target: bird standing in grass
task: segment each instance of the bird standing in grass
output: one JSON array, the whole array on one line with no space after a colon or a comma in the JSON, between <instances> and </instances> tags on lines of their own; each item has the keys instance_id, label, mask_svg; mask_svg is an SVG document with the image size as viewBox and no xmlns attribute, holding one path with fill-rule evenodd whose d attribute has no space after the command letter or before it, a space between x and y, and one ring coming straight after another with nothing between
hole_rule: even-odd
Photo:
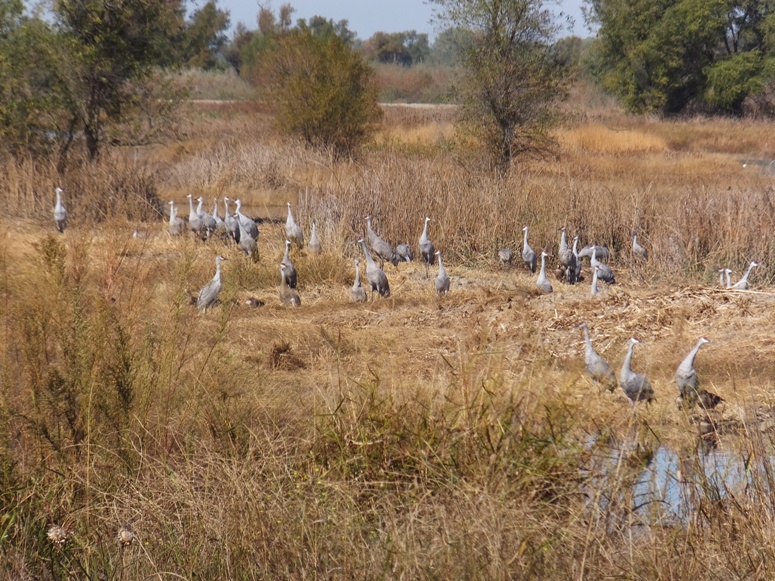
<instances>
[{"instance_id":1,"label":"bird standing in grass","mask_svg":"<svg viewBox=\"0 0 775 581\"><path fill-rule=\"evenodd\" d=\"M285 272L287 268L287 264L280 263L281 282L279 289L279 296L281 304L289 306L301 306L301 300L299 294L288 285L288 274Z\"/></svg>"},{"instance_id":2,"label":"bird standing in grass","mask_svg":"<svg viewBox=\"0 0 775 581\"><path fill-rule=\"evenodd\" d=\"M410 246L407 244L403 243L397 245L395 251L397 258L401 261L409 262L413 261L414 256Z\"/></svg>"},{"instance_id":3,"label":"bird standing in grass","mask_svg":"<svg viewBox=\"0 0 775 581\"><path fill-rule=\"evenodd\" d=\"M241 213L241 199L235 200L236 208L235 214L237 219L241 222L247 232L253 239L257 241L259 236L259 231L256 222L250 218Z\"/></svg>"},{"instance_id":4,"label":"bird standing in grass","mask_svg":"<svg viewBox=\"0 0 775 581\"><path fill-rule=\"evenodd\" d=\"M61 195L64 191L60 188L56 186L55 190L56 198L56 202L54 210L54 217L57 230L61 233L63 233L67 225L67 212L62 202Z\"/></svg>"},{"instance_id":5,"label":"bird standing in grass","mask_svg":"<svg viewBox=\"0 0 775 581\"><path fill-rule=\"evenodd\" d=\"M633 232L632 251L634 257L641 260L648 260L648 251L642 246L638 243L637 238L637 232Z\"/></svg>"},{"instance_id":6,"label":"bird standing in grass","mask_svg":"<svg viewBox=\"0 0 775 581\"><path fill-rule=\"evenodd\" d=\"M322 247L317 235L316 221L313 220L312 224L311 233L310 239L308 243L308 251L312 254L320 254L322 251Z\"/></svg>"},{"instance_id":7,"label":"bird standing in grass","mask_svg":"<svg viewBox=\"0 0 775 581\"><path fill-rule=\"evenodd\" d=\"M283 272L287 283L290 288L295 289L297 286L297 273L295 268L290 259L289 253L291 245L291 241L286 239L285 244L285 253L281 261L285 268L284 268Z\"/></svg>"},{"instance_id":8,"label":"bird standing in grass","mask_svg":"<svg viewBox=\"0 0 775 581\"><path fill-rule=\"evenodd\" d=\"M651 402L654 397L654 391L647 378L643 375L634 372L631 367L634 346L641 341L631 337L628 344L628 351L622 366L620 374L620 383L621 387L633 406L634 412L634 404L639 401Z\"/></svg>"},{"instance_id":9,"label":"bird standing in grass","mask_svg":"<svg viewBox=\"0 0 775 581\"><path fill-rule=\"evenodd\" d=\"M300 248L304 248L304 237L302 229L296 222L291 210L291 203L287 201L287 216L285 228L286 230L286 238L292 241Z\"/></svg>"},{"instance_id":10,"label":"bird standing in grass","mask_svg":"<svg viewBox=\"0 0 775 581\"><path fill-rule=\"evenodd\" d=\"M694 361L701 347L710 341L706 338L701 336L695 346L684 359L677 369L675 376L675 381L679 390L679 394L678 402L681 407L693 407L695 403L699 401L704 408L713 408L724 400L718 396L700 388L698 376L694 367Z\"/></svg>"},{"instance_id":11,"label":"bird standing in grass","mask_svg":"<svg viewBox=\"0 0 775 581\"><path fill-rule=\"evenodd\" d=\"M196 236L201 237L204 226L203 221L194 207L193 202L193 196L189 193L186 197L188 198L189 204L189 215L188 224L190 229Z\"/></svg>"},{"instance_id":12,"label":"bird standing in grass","mask_svg":"<svg viewBox=\"0 0 775 581\"><path fill-rule=\"evenodd\" d=\"M386 298L390 297L390 289L388 280L383 270L376 265L368 251L365 241L361 238L358 242L362 245L367 265L366 270L366 276L371 288L371 299L374 300L374 291L378 291L378 294Z\"/></svg>"},{"instance_id":13,"label":"bird standing in grass","mask_svg":"<svg viewBox=\"0 0 775 581\"><path fill-rule=\"evenodd\" d=\"M383 268L385 261L391 262L394 266L397 266L399 258L395 253L392 245L375 233L372 227L372 221L371 216L367 216L365 219L367 223L367 237L371 248L380 260L380 268Z\"/></svg>"},{"instance_id":14,"label":"bird standing in grass","mask_svg":"<svg viewBox=\"0 0 775 581\"><path fill-rule=\"evenodd\" d=\"M610 366L595 350L592 345L589 333L588 324L585 322L579 326L583 329L585 344L585 363L587 371L594 380L604 386L608 391L613 392L618 384L614 372Z\"/></svg>"},{"instance_id":15,"label":"bird standing in grass","mask_svg":"<svg viewBox=\"0 0 775 581\"><path fill-rule=\"evenodd\" d=\"M541 256L541 267L536 283L536 285L540 293L544 294L548 294L553 291L551 283L548 280L546 276L545 262L545 258L549 255L544 251L542 251Z\"/></svg>"},{"instance_id":16,"label":"bird standing in grass","mask_svg":"<svg viewBox=\"0 0 775 581\"><path fill-rule=\"evenodd\" d=\"M216 269L214 277L206 286L201 289L197 301L197 308L201 311L206 311L216 304L217 300L222 288L221 273L221 263L229 259L227 259L219 255L215 257Z\"/></svg>"},{"instance_id":17,"label":"bird standing in grass","mask_svg":"<svg viewBox=\"0 0 775 581\"><path fill-rule=\"evenodd\" d=\"M224 197L224 202L225 214L224 221L226 228L228 232L231 236L235 243L239 243L240 239L240 230L238 220L230 213L229 209L228 204L230 200L228 197Z\"/></svg>"},{"instance_id":18,"label":"bird standing in grass","mask_svg":"<svg viewBox=\"0 0 775 581\"><path fill-rule=\"evenodd\" d=\"M438 257L439 271L435 283L436 292L440 295L442 294L446 295L449 291L450 285L450 279L443 265L441 253L440 251L436 251L436 256Z\"/></svg>"},{"instance_id":19,"label":"bird standing in grass","mask_svg":"<svg viewBox=\"0 0 775 581\"><path fill-rule=\"evenodd\" d=\"M524 233L522 257L524 262L525 266L531 270L531 272L535 273L537 266L537 256L534 250L530 246L528 242L528 227L527 225L522 228Z\"/></svg>"},{"instance_id":20,"label":"bird standing in grass","mask_svg":"<svg viewBox=\"0 0 775 581\"><path fill-rule=\"evenodd\" d=\"M748 290L748 279L750 275L753 268L759 266L758 262L752 261L744 274L740 280L729 288L739 290Z\"/></svg>"},{"instance_id":21,"label":"bird standing in grass","mask_svg":"<svg viewBox=\"0 0 775 581\"><path fill-rule=\"evenodd\" d=\"M419 240L419 250L425 266L426 278L428 278L428 268L435 263L435 248L428 236L428 225L431 220L432 219L426 216L423 231Z\"/></svg>"},{"instance_id":22,"label":"bird standing in grass","mask_svg":"<svg viewBox=\"0 0 775 581\"><path fill-rule=\"evenodd\" d=\"M597 259L597 252L596 247L593 247L590 262L591 267L597 270L598 278L609 284L615 284L615 276L611 268L598 260Z\"/></svg>"},{"instance_id":23,"label":"bird standing in grass","mask_svg":"<svg viewBox=\"0 0 775 581\"><path fill-rule=\"evenodd\" d=\"M180 236L183 232L184 226L184 222L182 218L178 217L177 212L174 201L169 201L170 209L170 216L168 226L168 231L171 236Z\"/></svg>"},{"instance_id":24,"label":"bird standing in grass","mask_svg":"<svg viewBox=\"0 0 775 581\"><path fill-rule=\"evenodd\" d=\"M353 302L366 302L367 298L365 289L361 283L360 276L359 259L355 257L354 261L355 269L355 280L353 285L351 289L351 297Z\"/></svg>"}]
</instances>

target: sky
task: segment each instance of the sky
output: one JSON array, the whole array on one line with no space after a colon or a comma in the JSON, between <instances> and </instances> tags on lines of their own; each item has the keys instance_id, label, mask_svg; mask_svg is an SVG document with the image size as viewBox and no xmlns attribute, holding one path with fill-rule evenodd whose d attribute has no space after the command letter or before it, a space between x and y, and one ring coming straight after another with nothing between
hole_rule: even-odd
<instances>
[{"instance_id":1,"label":"sky","mask_svg":"<svg viewBox=\"0 0 775 581\"><path fill-rule=\"evenodd\" d=\"M275 11L285 2L289 2L296 10L293 16L294 21L299 18L308 19L313 16L320 15L338 22L343 19L348 20L350 29L364 40L369 38L376 32L401 32L414 29L419 33L428 33L432 43L437 31L432 23L433 7L422 0L273 0L270 5ZM254 0L218 0L219 7L230 11L232 28L240 21L246 24L249 29L256 29L256 16L258 12L258 3ZM585 37L590 35L584 24L581 12L582 0L559 0L553 9L557 12L561 11L575 20L575 25L569 34ZM204 0L195 0L189 3L189 11L204 4ZM265 0L261 4L268 4Z\"/></svg>"}]
</instances>

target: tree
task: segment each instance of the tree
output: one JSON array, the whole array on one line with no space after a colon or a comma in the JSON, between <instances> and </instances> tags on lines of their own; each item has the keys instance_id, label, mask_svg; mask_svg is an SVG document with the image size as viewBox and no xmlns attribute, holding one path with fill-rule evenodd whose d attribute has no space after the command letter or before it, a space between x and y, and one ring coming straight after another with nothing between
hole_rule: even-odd
<instances>
[{"instance_id":1,"label":"tree","mask_svg":"<svg viewBox=\"0 0 775 581\"><path fill-rule=\"evenodd\" d=\"M372 83L373 71L335 30L312 29L302 19L296 27L273 35L252 76L257 86L263 90L267 102L274 110L278 127L287 134L300 137L311 146L329 149L336 155L352 155L375 129L382 113L377 101L376 89Z\"/></svg>"},{"instance_id":2,"label":"tree","mask_svg":"<svg viewBox=\"0 0 775 581\"><path fill-rule=\"evenodd\" d=\"M211 70L217 66L216 56L221 48L225 45L228 39L225 33L230 25L229 12L218 9L215 0L210 0L201 8L194 12L186 26L183 43L183 60L187 65Z\"/></svg>"},{"instance_id":3,"label":"tree","mask_svg":"<svg viewBox=\"0 0 775 581\"><path fill-rule=\"evenodd\" d=\"M775 39L771 28L775 21L775 4L766 0L586 0L587 20L599 25L597 56L598 75L604 87L617 96L628 110L636 112L657 111L665 113L677 113L691 108L696 110L739 113L746 98L762 91L773 79Z\"/></svg>"},{"instance_id":4,"label":"tree","mask_svg":"<svg viewBox=\"0 0 775 581\"><path fill-rule=\"evenodd\" d=\"M446 29L439 33L430 49L429 58L430 62L434 65L451 66L462 63L464 52L473 45L474 35L472 31L468 29L456 27Z\"/></svg>"},{"instance_id":5,"label":"tree","mask_svg":"<svg viewBox=\"0 0 775 581\"><path fill-rule=\"evenodd\" d=\"M427 60L430 52L427 34L418 34L415 30L393 33L377 32L363 44L360 50L368 59L386 64L396 64L407 66L418 64Z\"/></svg>"},{"instance_id":6,"label":"tree","mask_svg":"<svg viewBox=\"0 0 775 581\"><path fill-rule=\"evenodd\" d=\"M70 112L72 123L83 130L89 156L92 160L98 155L105 133L106 123L110 120L120 120L133 102L133 83L147 77L158 62L162 60L180 26L179 13L174 2L162 0L59 0L54 5L54 14L59 33L59 48L66 52L69 65L67 75L73 108Z\"/></svg>"},{"instance_id":7,"label":"tree","mask_svg":"<svg viewBox=\"0 0 775 581\"><path fill-rule=\"evenodd\" d=\"M462 52L462 64L464 71L459 92L462 98L459 109L459 126L475 135L484 146L497 172L502 175L508 170L513 160L525 155L546 153L554 143L548 131L556 119L555 106L565 95L566 71L552 49L552 43L559 30L552 13L543 8L543 0L432 0L440 9L439 19L455 27L470 30L473 35L472 44Z\"/></svg>"}]
</instances>

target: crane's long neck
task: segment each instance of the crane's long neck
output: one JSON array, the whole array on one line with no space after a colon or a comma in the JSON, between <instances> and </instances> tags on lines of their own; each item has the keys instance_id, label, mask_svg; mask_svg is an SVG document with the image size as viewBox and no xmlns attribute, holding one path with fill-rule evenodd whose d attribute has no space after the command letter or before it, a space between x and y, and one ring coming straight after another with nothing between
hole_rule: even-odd
<instances>
[{"instance_id":1,"label":"crane's long neck","mask_svg":"<svg viewBox=\"0 0 775 581\"><path fill-rule=\"evenodd\" d=\"M359 242L362 246L367 264L367 267L373 267L376 265L375 264L372 258L369 253L365 243L364 241Z\"/></svg>"},{"instance_id":2,"label":"crane's long neck","mask_svg":"<svg viewBox=\"0 0 775 581\"><path fill-rule=\"evenodd\" d=\"M725 283L724 281L725 275L725 271L723 268L720 272L719 282L720 286L724 287ZM727 278L728 280L728 276L727 274Z\"/></svg>"},{"instance_id":3,"label":"crane's long neck","mask_svg":"<svg viewBox=\"0 0 775 581\"><path fill-rule=\"evenodd\" d=\"M213 280L219 282L220 284L221 276L221 266L220 261L216 261L216 271Z\"/></svg>"},{"instance_id":4,"label":"crane's long neck","mask_svg":"<svg viewBox=\"0 0 775 581\"><path fill-rule=\"evenodd\" d=\"M596 269L594 269L594 267L597 263L598 262L596 258L596 245L593 245L591 258L590 259L590 264L595 272L596 274Z\"/></svg>"},{"instance_id":5,"label":"crane's long neck","mask_svg":"<svg viewBox=\"0 0 775 581\"><path fill-rule=\"evenodd\" d=\"M528 230L526 227L524 230L523 244L523 248L526 248L528 245Z\"/></svg>"},{"instance_id":6,"label":"crane's long neck","mask_svg":"<svg viewBox=\"0 0 775 581\"><path fill-rule=\"evenodd\" d=\"M358 262L355 262L355 273L356 271L355 278L355 286L360 286L360 270Z\"/></svg>"},{"instance_id":7,"label":"crane's long neck","mask_svg":"<svg viewBox=\"0 0 775 581\"><path fill-rule=\"evenodd\" d=\"M214 202L213 213L213 217L216 218L217 218L219 213L218 210L218 201L216 198Z\"/></svg>"},{"instance_id":8,"label":"crane's long neck","mask_svg":"<svg viewBox=\"0 0 775 581\"><path fill-rule=\"evenodd\" d=\"M236 206L236 211L235 211L237 216L242 217L241 210L241 202L242 201L238 200L235 202Z\"/></svg>"},{"instance_id":9,"label":"crane's long neck","mask_svg":"<svg viewBox=\"0 0 775 581\"><path fill-rule=\"evenodd\" d=\"M202 212L203 200L201 197L198 201L198 203L196 211L197 214L201 214Z\"/></svg>"},{"instance_id":10,"label":"crane's long neck","mask_svg":"<svg viewBox=\"0 0 775 581\"><path fill-rule=\"evenodd\" d=\"M568 248L567 242L566 231L562 229L560 245L560 249L565 250Z\"/></svg>"},{"instance_id":11,"label":"crane's long neck","mask_svg":"<svg viewBox=\"0 0 775 581\"><path fill-rule=\"evenodd\" d=\"M190 208L190 216L194 216L196 213L193 203L193 199L192 197L188 197L189 204Z\"/></svg>"},{"instance_id":12,"label":"crane's long neck","mask_svg":"<svg viewBox=\"0 0 775 581\"><path fill-rule=\"evenodd\" d=\"M427 241L428 237L428 224L429 222L426 218L424 225L423 231L421 237L421 242L423 242Z\"/></svg>"},{"instance_id":13,"label":"crane's long neck","mask_svg":"<svg viewBox=\"0 0 775 581\"><path fill-rule=\"evenodd\" d=\"M575 238L574 240L572 249L574 256L578 256L578 249L577 251L578 243L578 238Z\"/></svg>"},{"instance_id":14,"label":"crane's long neck","mask_svg":"<svg viewBox=\"0 0 775 581\"><path fill-rule=\"evenodd\" d=\"M699 340L697 344L685 358L681 365L682 369L683 368L691 369L693 367L696 356L703 343L703 342Z\"/></svg>"},{"instance_id":15,"label":"crane's long neck","mask_svg":"<svg viewBox=\"0 0 775 581\"><path fill-rule=\"evenodd\" d=\"M726 287L729 288L732 286L731 279L731 275L730 277L731 271L727 268L724 272L726 279Z\"/></svg>"},{"instance_id":16,"label":"crane's long neck","mask_svg":"<svg viewBox=\"0 0 775 581\"><path fill-rule=\"evenodd\" d=\"M630 342L627 354L623 363L622 370L628 373L632 373L631 366L631 360L633 355L634 343Z\"/></svg>"},{"instance_id":17,"label":"crane's long neck","mask_svg":"<svg viewBox=\"0 0 775 581\"><path fill-rule=\"evenodd\" d=\"M311 238L316 238L316 224L314 221L312 224L311 234Z\"/></svg>"},{"instance_id":18,"label":"crane's long neck","mask_svg":"<svg viewBox=\"0 0 775 581\"><path fill-rule=\"evenodd\" d=\"M747 282L749 276L751 272L754 267L754 263L750 264L748 268L742 277L740 282Z\"/></svg>"},{"instance_id":19,"label":"crane's long neck","mask_svg":"<svg viewBox=\"0 0 775 581\"><path fill-rule=\"evenodd\" d=\"M372 221L371 217L367 217L367 229L370 234L373 234Z\"/></svg>"},{"instance_id":20,"label":"crane's long neck","mask_svg":"<svg viewBox=\"0 0 775 581\"><path fill-rule=\"evenodd\" d=\"M539 278L545 278L545 256L542 252L541 261L541 268Z\"/></svg>"},{"instance_id":21,"label":"crane's long neck","mask_svg":"<svg viewBox=\"0 0 775 581\"><path fill-rule=\"evenodd\" d=\"M59 191L57 191L56 194L56 204L57 206L61 206L62 205L61 200L61 195Z\"/></svg>"},{"instance_id":22,"label":"crane's long neck","mask_svg":"<svg viewBox=\"0 0 775 581\"><path fill-rule=\"evenodd\" d=\"M446 273L444 266L443 267L442 257L440 253L436 256L438 256L439 268L439 274L446 274Z\"/></svg>"},{"instance_id":23,"label":"crane's long neck","mask_svg":"<svg viewBox=\"0 0 775 581\"><path fill-rule=\"evenodd\" d=\"M286 223L289 224L293 224L295 221L293 216L292 213L290 203L288 206L288 213Z\"/></svg>"},{"instance_id":24,"label":"crane's long neck","mask_svg":"<svg viewBox=\"0 0 775 581\"><path fill-rule=\"evenodd\" d=\"M633 246L638 245L637 236L637 234L633 234Z\"/></svg>"},{"instance_id":25,"label":"crane's long neck","mask_svg":"<svg viewBox=\"0 0 775 581\"><path fill-rule=\"evenodd\" d=\"M595 268L593 268L593 276L592 280L591 293L594 295L598 294L598 270Z\"/></svg>"},{"instance_id":26,"label":"crane's long neck","mask_svg":"<svg viewBox=\"0 0 775 581\"><path fill-rule=\"evenodd\" d=\"M288 261L289 259L289 252L290 244L286 241L285 247L285 251L284 260Z\"/></svg>"},{"instance_id":27,"label":"crane's long neck","mask_svg":"<svg viewBox=\"0 0 775 581\"><path fill-rule=\"evenodd\" d=\"M588 329L586 325L583 326L583 327L585 343L585 350L587 354L591 354L594 350L590 338Z\"/></svg>"},{"instance_id":28,"label":"crane's long neck","mask_svg":"<svg viewBox=\"0 0 775 581\"><path fill-rule=\"evenodd\" d=\"M225 216L230 216L229 205L228 200L224 199Z\"/></svg>"},{"instance_id":29,"label":"crane's long neck","mask_svg":"<svg viewBox=\"0 0 775 581\"><path fill-rule=\"evenodd\" d=\"M173 224L177 215L177 212L175 207L173 203L170 206L170 213L169 224Z\"/></svg>"}]
</instances>

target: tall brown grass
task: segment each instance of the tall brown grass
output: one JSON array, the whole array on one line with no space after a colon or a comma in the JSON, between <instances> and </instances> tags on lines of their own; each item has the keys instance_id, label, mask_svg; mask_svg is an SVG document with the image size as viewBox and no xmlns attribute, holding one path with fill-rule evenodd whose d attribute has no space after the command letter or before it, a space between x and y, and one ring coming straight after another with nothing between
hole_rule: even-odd
<instances>
[{"instance_id":1,"label":"tall brown grass","mask_svg":"<svg viewBox=\"0 0 775 581\"><path fill-rule=\"evenodd\" d=\"M0 574L10 578L397 578L764 578L773 565L772 457L771 307L768 294L737 295L694 288L725 263L738 270L751 257L764 263L757 286L773 274L769 177L739 165L739 156L763 157L762 143L745 152L716 136L739 133L749 144L766 138L771 125L695 122L676 127L638 118L560 129L560 157L520 163L501 181L480 170L453 138L429 131L449 114L412 109L388 114L390 139L376 143L357 160L342 163L267 133L268 122L253 108L192 110L180 144L107 154L94 164L73 164L63 176L43 160L4 160L0 188L6 210L0 230L0 427ZM317 219L325 250L321 258L294 251L304 307L292 311L278 306L275 289L284 233L281 223L262 222L258 266L218 239L205 244L165 235L157 202L187 193L241 196L256 214L292 198L301 224ZM500 244L519 245L523 224L530 224L533 247L554 247L563 223L582 240L609 244L624 286L592 301L584 288L559 286L553 297L532 297L533 277L490 267ZM369 213L386 239L416 243L425 215L456 283L449 298L436 298L419 265L389 266L393 297L364 306L347 303L356 240ZM622 394L606 395L582 375L578 323L590 318L597 347L617 366L625 339L635 333L645 340L635 362L654 382L658 401L633 415ZM703 331L714 335L699 369L704 382L728 399L728 412L711 413L713 438L697 435L706 415L676 410L671 376L687 344ZM220 307L198 316L189 296L212 276L214 255L227 255ZM62 237L51 230L52 187L63 185L72 225ZM627 251L635 228L653 255L648 265L632 265ZM706 465L713 460L743 467L742 476L714 477ZM51 524L65 527L67 540L55 544L45 535ZM660 495L669 484L681 496L677 509ZM124 546L115 537L128 524L137 540ZM145 222L149 238L131 238L136 222ZM654 492L644 495L642 479L652 469ZM259 310L243 306L248 294L266 302ZM659 464L667 449L675 463Z\"/></svg>"}]
</instances>

